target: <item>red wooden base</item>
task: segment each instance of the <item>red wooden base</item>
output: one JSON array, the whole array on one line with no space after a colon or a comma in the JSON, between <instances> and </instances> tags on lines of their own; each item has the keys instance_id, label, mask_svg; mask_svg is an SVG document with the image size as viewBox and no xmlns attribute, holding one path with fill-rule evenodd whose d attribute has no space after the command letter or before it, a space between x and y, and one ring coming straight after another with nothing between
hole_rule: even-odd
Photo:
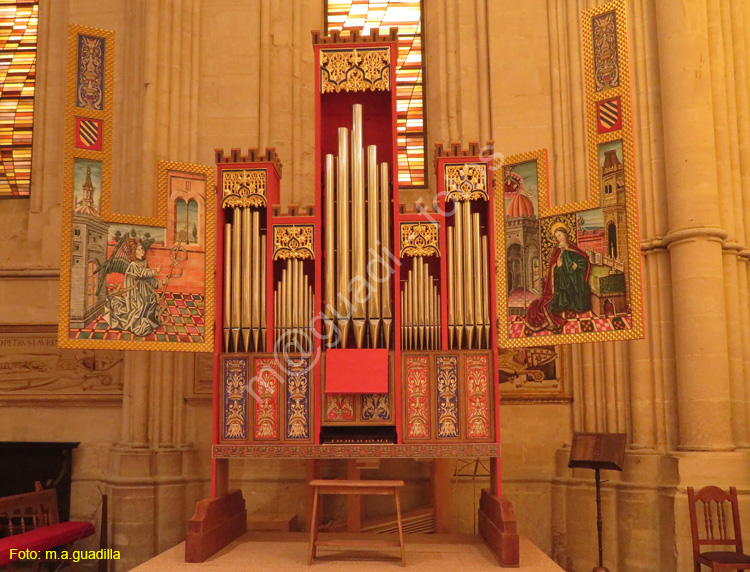
<instances>
[{"instance_id":1,"label":"red wooden base","mask_svg":"<svg viewBox=\"0 0 750 572\"><path fill-rule=\"evenodd\" d=\"M191 563L203 562L221 549L246 532L247 528L247 512L241 490L234 490L221 497L200 500L197 504L194 515L190 521L186 540L185 561Z\"/></svg>"},{"instance_id":2,"label":"red wooden base","mask_svg":"<svg viewBox=\"0 0 750 572\"><path fill-rule=\"evenodd\" d=\"M501 567L519 567L519 540L514 513L511 503L506 498L493 495L486 489L482 491L478 516L479 533L495 556Z\"/></svg>"}]
</instances>

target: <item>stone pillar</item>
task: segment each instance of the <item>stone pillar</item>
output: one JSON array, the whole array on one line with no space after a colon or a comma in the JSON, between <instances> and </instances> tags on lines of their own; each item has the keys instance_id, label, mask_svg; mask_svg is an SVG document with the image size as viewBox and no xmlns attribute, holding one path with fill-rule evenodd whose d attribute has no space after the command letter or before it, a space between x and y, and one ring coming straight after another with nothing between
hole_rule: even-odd
<instances>
[{"instance_id":1,"label":"stone pillar","mask_svg":"<svg viewBox=\"0 0 750 572\"><path fill-rule=\"evenodd\" d=\"M656 2L656 8L666 155L665 159L669 228L665 241L670 251L673 294L679 431L678 448L684 450L730 450L734 445L731 431L728 356L722 251L726 233L720 225L719 200L710 71L705 64L709 56L706 0L688 2Z\"/></svg>"}]
</instances>

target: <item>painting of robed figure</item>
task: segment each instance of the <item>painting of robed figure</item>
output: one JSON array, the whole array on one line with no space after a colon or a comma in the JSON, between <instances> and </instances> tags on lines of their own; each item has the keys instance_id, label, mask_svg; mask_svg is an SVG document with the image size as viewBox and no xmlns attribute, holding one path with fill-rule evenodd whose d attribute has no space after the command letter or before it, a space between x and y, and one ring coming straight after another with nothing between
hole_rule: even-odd
<instances>
[{"instance_id":1,"label":"painting of robed figure","mask_svg":"<svg viewBox=\"0 0 750 572\"><path fill-rule=\"evenodd\" d=\"M67 303L61 307L60 347L128 349L150 349L180 351L210 351L213 346L213 272L209 272L214 248L215 210L206 197L207 182L213 170L198 166L159 162L159 211L155 217L137 217L108 212L102 197L102 164L98 161L76 157L72 177L73 191L67 205L69 218L63 252L63 298Z\"/></svg>"}]
</instances>

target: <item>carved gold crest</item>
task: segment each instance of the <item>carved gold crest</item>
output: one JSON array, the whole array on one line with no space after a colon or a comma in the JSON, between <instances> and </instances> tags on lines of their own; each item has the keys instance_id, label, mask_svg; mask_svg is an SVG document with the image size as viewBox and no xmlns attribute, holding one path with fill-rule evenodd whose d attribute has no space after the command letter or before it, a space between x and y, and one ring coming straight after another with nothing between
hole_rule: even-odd
<instances>
[{"instance_id":1,"label":"carved gold crest","mask_svg":"<svg viewBox=\"0 0 750 572\"><path fill-rule=\"evenodd\" d=\"M273 238L274 242L273 259L314 259L314 225L273 225Z\"/></svg>"},{"instance_id":2,"label":"carved gold crest","mask_svg":"<svg viewBox=\"0 0 750 572\"><path fill-rule=\"evenodd\" d=\"M222 207L266 207L267 173L265 169L239 169L235 170L222 170Z\"/></svg>"},{"instance_id":3,"label":"carved gold crest","mask_svg":"<svg viewBox=\"0 0 750 572\"><path fill-rule=\"evenodd\" d=\"M368 49L325 49L320 51L321 93L341 92L378 91L388 91L390 87L390 47Z\"/></svg>"},{"instance_id":4,"label":"carved gold crest","mask_svg":"<svg viewBox=\"0 0 750 572\"><path fill-rule=\"evenodd\" d=\"M419 222L415 223L400 223L400 255L403 259L404 256L440 256L439 241L439 222Z\"/></svg>"},{"instance_id":5,"label":"carved gold crest","mask_svg":"<svg viewBox=\"0 0 750 572\"><path fill-rule=\"evenodd\" d=\"M483 163L466 163L464 164L449 164L445 165L445 191L447 200L467 201L480 199L488 201L487 178L487 165Z\"/></svg>"}]
</instances>

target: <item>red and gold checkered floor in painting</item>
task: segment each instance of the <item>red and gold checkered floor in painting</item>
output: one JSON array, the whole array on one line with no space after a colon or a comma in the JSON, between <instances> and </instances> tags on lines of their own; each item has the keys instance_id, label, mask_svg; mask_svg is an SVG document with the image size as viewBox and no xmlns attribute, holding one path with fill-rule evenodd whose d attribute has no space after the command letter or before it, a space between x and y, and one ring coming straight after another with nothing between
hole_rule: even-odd
<instances>
[{"instance_id":1,"label":"red and gold checkered floor in painting","mask_svg":"<svg viewBox=\"0 0 750 572\"><path fill-rule=\"evenodd\" d=\"M166 323L157 328L153 333L142 337L129 332L112 329L101 316L83 328L70 331L70 337L76 339L87 339L137 341L194 342L204 342L204 300L203 295L197 294L168 293L163 298L167 308Z\"/></svg>"},{"instance_id":2,"label":"red and gold checkered floor in painting","mask_svg":"<svg viewBox=\"0 0 750 572\"><path fill-rule=\"evenodd\" d=\"M630 315L608 316L598 316L589 311L578 314L566 311L562 315L567 321L561 333L603 332L610 331L626 330L632 328L632 319ZM545 330L535 332L526 326L524 321L525 317L521 315L516 315L509 318L510 326L509 337L514 338L547 335L551 332Z\"/></svg>"}]
</instances>

